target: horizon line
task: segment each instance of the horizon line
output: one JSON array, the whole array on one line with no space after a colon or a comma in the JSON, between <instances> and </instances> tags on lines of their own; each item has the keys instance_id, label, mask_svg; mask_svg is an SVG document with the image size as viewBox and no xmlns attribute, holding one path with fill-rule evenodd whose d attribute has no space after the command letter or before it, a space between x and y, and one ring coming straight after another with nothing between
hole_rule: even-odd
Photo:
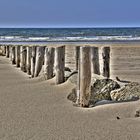
<instances>
[{"instance_id":1,"label":"horizon line","mask_svg":"<svg viewBox=\"0 0 140 140\"><path fill-rule=\"evenodd\" d=\"M86 26L88 27L84 26L7 26L3 27L5 26L0 26L1 30L3 28L43 28L41 29L46 28L57 28L55 29L59 28L57 29L62 28L140 28L140 26Z\"/></svg>"},{"instance_id":2,"label":"horizon line","mask_svg":"<svg viewBox=\"0 0 140 140\"><path fill-rule=\"evenodd\" d=\"M39 24L41 25L37 24L26 24L28 25L24 24L16 24L18 25L14 24L13 25L11 24L12 25L4 24L6 25L2 24L1 23L0 28L136 28L140 27L140 24L136 23L138 24L117 24L119 25L113 24L103 24L105 25L101 24L92 24L94 25L90 24L85 25L83 24L84 25L77 24L73 25L75 24L57 24L59 25L55 24L57 25L52 24L51 26L51 24L49 25L41 24L43 25Z\"/></svg>"}]
</instances>

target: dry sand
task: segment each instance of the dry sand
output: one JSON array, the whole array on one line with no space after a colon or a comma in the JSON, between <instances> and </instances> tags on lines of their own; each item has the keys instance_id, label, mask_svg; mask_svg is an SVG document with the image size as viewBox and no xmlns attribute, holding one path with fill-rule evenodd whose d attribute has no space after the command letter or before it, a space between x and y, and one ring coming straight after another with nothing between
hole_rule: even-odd
<instances>
[{"instance_id":1,"label":"dry sand","mask_svg":"<svg viewBox=\"0 0 140 140\"><path fill-rule=\"evenodd\" d=\"M57 86L51 85L53 82L53 80L40 82L36 80L29 79L28 76L10 64L9 60L1 56L0 57L0 139L3 140L140 140L140 118L136 118L134 117L136 109L140 109L140 101L129 102L112 104L102 105L87 109L75 107L66 99L68 93L73 87L72 83L67 82L61 85ZM133 50L132 47L125 48L123 47L112 48L111 55L112 60L111 61L112 72L113 76L118 76L127 80L131 80L140 81L140 50L139 46L133 46ZM119 116L121 118L119 120L115 117Z\"/></svg>"},{"instance_id":2,"label":"dry sand","mask_svg":"<svg viewBox=\"0 0 140 140\"><path fill-rule=\"evenodd\" d=\"M135 44L129 43L131 44L125 43L121 43L123 44L105 44L107 45L99 44L91 44L88 46L97 46L100 48L104 46L110 46L111 48L111 68L111 78L115 78L117 76L121 79L131 80L133 81L140 82L140 44ZM74 47L75 45L69 45L66 49L67 58L66 59L66 66L67 66L73 69L75 68ZM100 61L102 61L101 59L102 55L101 53L101 49L99 50L100 56ZM78 44L75 46L79 46L79 44ZM101 72L102 70L102 65L101 67ZM86 43L85 45L87 45Z\"/></svg>"}]
</instances>

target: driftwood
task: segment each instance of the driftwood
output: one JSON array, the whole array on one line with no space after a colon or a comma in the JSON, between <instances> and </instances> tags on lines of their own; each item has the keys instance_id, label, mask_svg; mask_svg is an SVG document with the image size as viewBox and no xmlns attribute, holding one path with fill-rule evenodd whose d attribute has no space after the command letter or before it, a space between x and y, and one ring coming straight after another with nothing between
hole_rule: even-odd
<instances>
[{"instance_id":1,"label":"driftwood","mask_svg":"<svg viewBox=\"0 0 140 140\"><path fill-rule=\"evenodd\" d=\"M55 68L56 76L56 84L60 84L64 82L65 80L64 76L65 68L65 46L60 46L62 47L57 47L55 50L55 56L56 64Z\"/></svg>"},{"instance_id":2,"label":"driftwood","mask_svg":"<svg viewBox=\"0 0 140 140\"><path fill-rule=\"evenodd\" d=\"M47 48L46 46L45 51L45 55L44 70L45 78L48 79L54 78L53 77L53 73L54 63L54 55L55 49L53 48Z\"/></svg>"},{"instance_id":3,"label":"driftwood","mask_svg":"<svg viewBox=\"0 0 140 140\"><path fill-rule=\"evenodd\" d=\"M44 53L45 47L37 47L36 54L36 59L35 66L35 70L34 77L37 77L39 74L42 68L42 67L44 60Z\"/></svg>"},{"instance_id":4,"label":"driftwood","mask_svg":"<svg viewBox=\"0 0 140 140\"><path fill-rule=\"evenodd\" d=\"M88 107L89 105L90 94L91 82L91 58L90 51L90 47L81 47L80 50L80 106L83 107Z\"/></svg>"},{"instance_id":5,"label":"driftwood","mask_svg":"<svg viewBox=\"0 0 140 140\"><path fill-rule=\"evenodd\" d=\"M123 80L122 80L118 77L116 77L116 80L122 83L131 83L131 81Z\"/></svg>"}]
</instances>

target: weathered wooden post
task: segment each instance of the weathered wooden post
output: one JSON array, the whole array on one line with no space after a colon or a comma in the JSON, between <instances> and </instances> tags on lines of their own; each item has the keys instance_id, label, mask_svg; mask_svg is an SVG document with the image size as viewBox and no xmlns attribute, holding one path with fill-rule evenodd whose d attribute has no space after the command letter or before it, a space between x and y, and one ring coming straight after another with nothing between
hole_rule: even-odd
<instances>
[{"instance_id":1,"label":"weathered wooden post","mask_svg":"<svg viewBox=\"0 0 140 140\"><path fill-rule=\"evenodd\" d=\"M1 53L3 56L3 47L4 46L0 45Z\"/></svg>"},{"instance_id":2,"label":"weathered wooden post","mask_svg":"<svg viewBox=\"0 0 140 140\"><path fill-rule=\"evenodd\" d=\"M9 45L7 45L6 48L6 57L9 58L9 53L10 49L9 51Z\"/></svg>"},{"instance_id":3,"label":"weathered wooden post","mask_svg":"<svg viewBox=\"0 0 140 140\"><path fill-rule=\"evenodd\" d=\"M90 51L90 47L81 47L80 50L80 106L83 107L87 107L89 106L89 102L91 89L91 58Z\"/></svg>"},{"instance_id":4,"label":"weathered wooden post","mask_svg":"<svg viewBox=\"0 0 140 140\"><path fill-rule=\"evenodd\" d=\"M75 53L76 65L76 70L78 70L79 61L80 53L80 46L76 46L75 49Z\"/></svg>"},{"instance_id":5,"label":"weathered wooden post","mask_svg":"<svg viewBox=\"0 0 140 140\"><path fill-rule=\"evenodd\" d=\"M102 51L104 52L102 52L103 62L103 76L109 78L110 76L110 47L104 47Z\"/></svg>"},{"instance_id":6,"label":"weathered wooden post","mask_svg":"<svg viewBox=\"0 0 140 140\"><path fill-rule=\"evenodd\" d=\"M16 55L16 67L20 67L20 46L16 46L15 50L16 49L15 51Z\"/></svg>"},{"instance_id":7,"label":"weathered wooden post","mask_svg":"<svg viewBox=\"0 0 140 140\"><path fill-rule=\"evenodd\" d=\"M26 54L27 50L26 52L26 46L21 46L20 57L20 67L23 72L26 72Z\"/></svg>"},{"instance_id":8,"label":"weathered wooden post","mask_svg":"<svg viewBox=\"0 0 140 140\"><path fill-rule=\"evenodd\" d=\"M40 47L42 46L38 47L37 46L36 55L36 59L35 66L35 70L34 77L37 77L39 74L42 68L42 67L44 60L44 53L45 47Z\"/></svg>"},{"instance_id":9,"label":"weathered wooden post","mask_svg":"<svg viewBox=\"0 0 140 140\"><path fill-rule=\"evenodd\" d=\"M64 82L65 80L65 76L64 78L65 74L65 46L63 46L55 48L55 56L56 64L55 68L56 74L56 84L60 84Z\"/></svg>"},{"instance_id":10,"label":"weathered wooden post","mask_svg":"<svg viewBox=\"0 0 140 140\"><path fill-rule=\"evenodd\" d=\"M27 74L30 75L31 75L31 57L32 49L29 45L27 48L27 57L26 62L27 60L26 65L27 63L27 69L26 67L27 71Z\"/></svg>"},{"instance_id":11,"label":"weathered wooden post","mask_svg":"<svg viewBox=\"0 0 140 140\"><path fill-rule=\"evenodd\" d=\"M12 46L10 44L9 49L9 56L11 62L12 60Z\"/></svg>"},{"instance_id":12,"label":"weathered wooden post","mask_svg":"<svg viewBox=\"0 0 140 140\"><path fill-rule=\"evenodd\" d=\"M12 57L11 55L12 59L12 64L16 64L15 57L15 46L12 46L11 52L12 54L11 53Z\"/></svg>"},{"instance_id":13,"label":"weathered wooden post","mask_svg":"<svg viewBox=\"0 0 140 140\"><path fill-rule=\"evenodd\" d=\"M3 49L1 45L0 46L1 55L3 55Z\"/></svg>"},{"instance_id":14,"label":"weathered wooden post","mask_svg":"<svg viewBox=\"0 0 140 140\"><path fill-rule=\"evenodd\" d=\"M0 46L2 53L3 56L7 55L6 54L6 46L2 45L4 46Z\"/></svg>"},{"instance_id":15,"label":"weathered wooden post","mask_svg":"<svg viewBox=\"0 0 140 140\"><path fill-rule=\"evenodd\" d=\"M6 55L6 46L4 44L3 49L3 55Z\"/></svg>"},{"instance_id":16,"label":"weathered wooden post","mask_svg":"<svg viewBox=\"0 0 140 140\"><path fill-rule=\"evenodd\" d=\"M98 47L91 47L91 60L93 73L100 75L100 71L99 60L99 51Z\"/></svg>"},{"instance_id":17,"label":"weathered wooden post","mask_svg":"<svg viewBox=\"0 0 140 140\"><path fill-rule=\"evenodd\" d=\"M77 86L78 84L77 89L77 96L76 94L77 98L76 103L78 106L80 103L80 46L79 46L77 47L76 48L76 70L78 70L78 73Z\"/></svg>"},{"instance_id":18,"label":"weathered wooden post","mask_svg":"<svg viewBox=\"0 0 140 140\"><path fill-rule=\"evenodd\" d=\"M55 49L51 47L47 48L46 46L45 51L45 58L44 67L44 71L45 77L47 80L53 78L53 74L54 62L54 55Z\"/></svg>"},{"instance_id":19,"label":"weathered wooden post","mask_svg":"<svg viewBox=\"0 0 140 140\"><path fill-rule=\"evenodd\" d=\"M32 79L34 76L35 69L36 55L36 46L32 46L31 59L31 73Z\"/></svg>"}]
</instances>

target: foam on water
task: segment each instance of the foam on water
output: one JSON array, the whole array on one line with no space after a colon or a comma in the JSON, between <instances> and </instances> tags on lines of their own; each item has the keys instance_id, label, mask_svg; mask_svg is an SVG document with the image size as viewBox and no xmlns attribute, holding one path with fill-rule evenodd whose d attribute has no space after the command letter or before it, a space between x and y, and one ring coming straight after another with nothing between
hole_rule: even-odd
<instances>
[{"instance_id":1,"label":"foam on water","mask_svg":"<svg viewBox=\"0 0 140 140\"><path fill-rule=\"evenodd\" d=\"M62 42L69 41L67 42L72 41L124 41L122 40L126 41L130 41L133 40L133 41L137 40L135 41L140 41L140 37L123 36L104 36L88 37L28 37L28 38L16 36L1 36L0 38L0 42L24 42L22 41L29 42L37 41L42 42L42 41L45 42L51 42L56 41L54 42L64 41Z\"/></svg>"},{"instance_id":2,"label":"foam on water","mask_svg":"<svg viewBox=\"0 0 140 140\"><path fill-rule=\"evenodd\" d=\"M33 28L24 29L20 28L20 29L15 28L11 29L10 28L8 29L0 29L0 42L77 42L75 41L82 42L86 42L91 41L89 42L107 41L140 41L140 28L61 28L57 29L53 28L51 29L47 28L41 29L36 28L32 29Z\"/></svg>"}]
</instances>

